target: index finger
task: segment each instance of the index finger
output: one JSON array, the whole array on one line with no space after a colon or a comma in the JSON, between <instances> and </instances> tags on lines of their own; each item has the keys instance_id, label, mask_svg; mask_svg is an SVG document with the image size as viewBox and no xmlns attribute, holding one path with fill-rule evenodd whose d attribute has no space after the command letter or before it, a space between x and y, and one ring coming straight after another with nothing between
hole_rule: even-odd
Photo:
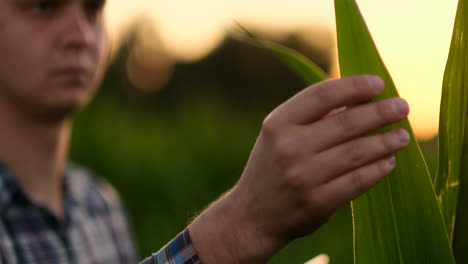
<instances>
[{"instance_id":1,"label":"index finger","mask_svg":"<svg viewBox=\"0 0 468 264\"><path fill-rule=\"evenodd\" d=\"M362 75L360 76L354 76L324 81L313 85L303 90L281 105L275 111L278 119L282 120L288 123L292 122L296 124L305 124L313 122L319 119L332 110L340 107L355 104L362 103L370 100L382 93L384 89L384 82L380 77L371 75Z\"/></svg>"}]
</instances>

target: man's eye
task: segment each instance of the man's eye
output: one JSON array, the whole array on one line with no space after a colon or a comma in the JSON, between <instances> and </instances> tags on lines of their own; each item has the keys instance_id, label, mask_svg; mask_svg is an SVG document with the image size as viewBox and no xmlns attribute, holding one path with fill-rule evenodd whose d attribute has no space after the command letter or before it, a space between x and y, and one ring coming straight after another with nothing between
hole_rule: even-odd
<instances>
[{"instance_id":1,"label":"man's eye","mask_svg":"<svg viewBox=\"0 0 468 264\"><path fill-rule=\"evenodd\" d=\"M40 1L38 1L34 3L33 2L32 8L34 11L42 13L46 13L51 11L55 9L57 5L56 1L44 0Z\"/></svg>"},{"instance_id":2,"label":"man's eye","mask_svg":"<svg viewBox=\"0 0 468 264\"><path fill-rule=\"evenodd\" d=\"M86 3L85 8L88 15L93 16L99 15L99 13L101 13L104 7L105 3L105 1L103 0L91 0Z\"/></svg>"}]
</instances>

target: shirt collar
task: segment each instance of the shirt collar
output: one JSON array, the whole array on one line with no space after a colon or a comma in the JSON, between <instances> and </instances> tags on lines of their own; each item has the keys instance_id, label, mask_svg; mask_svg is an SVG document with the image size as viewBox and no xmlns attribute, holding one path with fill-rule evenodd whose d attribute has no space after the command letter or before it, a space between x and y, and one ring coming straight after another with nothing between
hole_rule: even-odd
<instances>
[{"instance_id":1,"label":"shirt collar","mask_svg":"<svg viewBox=\"0 0 468 264\"><path fill-rule=\"evenodd\" d=\"M68 164L64 173L64 188L65 202L71 202L72 205L85 205L87 202L87 196L88 186L83 180L79 180L83 177L78 177L74 174L85 173L72 164ZM28 197L10 171L4 164L0 162L0 215L3 214L4 210L10 205L16 195L32 202L30 198Z\"/></svg>"},{"instance_id":2,"label":"shirt collar","mask_svg":"<svg viewBox=\"0 0 468 264\"><path fill-rule=\"evenodd\" d=\"M14 194L15 194L22 191L21 190L15 179L13 177L8 169L4 164L0 163L0 215L10 203Z\"/></svg>"},{"instance_id":3,"label":"shirt collar","mask_svg":"<svg viewBox=\"0 0 468 264\"><path fill-rule=\"evenodd\" d=\"M69 200L76 205L82 206L86 207L89 202L89 193L90 189L89 182L85 179L88 179L89 172L86 170L72 163L69 163L66 168L64 174L64 188L65 197Z\"/></svg>"}]
</instances>

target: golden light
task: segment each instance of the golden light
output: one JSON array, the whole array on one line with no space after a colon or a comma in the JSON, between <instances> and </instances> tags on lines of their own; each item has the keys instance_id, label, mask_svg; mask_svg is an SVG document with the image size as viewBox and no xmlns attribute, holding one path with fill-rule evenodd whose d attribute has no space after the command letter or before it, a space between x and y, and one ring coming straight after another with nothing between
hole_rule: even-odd
<instances>
[{"instance_id":1,"label":"golden light","mask_svg":"<svg viewBox=\"0 0 468 264\"><path fill-rule=\"evenodd\" d=\"M230 7L222 2L224 1L212 0L182 1L149 0L146 13L154 18L159 28L161 38L168 51L176 55L177 58L183 60L196 60L206 55L222 41L225 35L226 27L226 23L229 22L229 16L225 16Z\"/></svg>"},{"instance_id":2,"label":"golden light","mask_svg":"<svg viewBox=\"0 0 468 264\"><path fill-rule=\"evenodd\" d=\"M155 37L156 35L151 24L145 23L141 23L138 28L135 35L135 42L127 60L127 75L131 83L141 92L152 93L159 90L164 87L164 86L170 78L172 73L173 60L166 52L159 38Z\"/></svg>"},{"instance_id":3,"label":"golden light","mask_svg":"<svg viewBox=\"0 0 468 264\"><path fill-rule=\"evenodd\" d=\"M358 0L364 15L382 56L393 77L401 96L409 101L411 108L410 121L418 137L422 139L429 138L437 134L442 80L450 43L457 1L453 0L414 0L410 1L400 0L385 1L381 0Z\"/></svg>"},{"instance_id":4,"label":"golden light","mask_svg":"<svg viewBox=\"0 0 468 264\"><path fill-rule=\"evenodd\" d=\"M380 52L390 71L402 97L408 100L411 106L410 120L418 137L422 139L431 137L437 134L441 84L451 36L457 0L391 0L357 0L376 42ZM253 27L269 31L281 32L292 31L304 26L323 25L334 31L334 22L333 1L315 0L257 0L253 1L241 0L141 0L130 2L123 0L111 0L109 4L108 15L111 34L118 40L119 30L133 18L146 14L152 17L165 47L176 59L194 60L204 56L217 46L232 25L234 20Z\"/></svg>"}]
</instances>

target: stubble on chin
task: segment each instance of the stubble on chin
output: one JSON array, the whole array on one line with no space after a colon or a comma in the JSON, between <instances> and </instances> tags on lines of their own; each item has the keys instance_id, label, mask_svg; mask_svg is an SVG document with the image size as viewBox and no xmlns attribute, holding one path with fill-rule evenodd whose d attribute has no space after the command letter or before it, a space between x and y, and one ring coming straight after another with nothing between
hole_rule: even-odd
<instances>
[{"instance_id":1,"label":"stubble on chin","mask_svg":"<svg viewBox=\"0 0 468 264\"><path fill-rule=\"evenodd\" d=\"M42 120L44 122L61 122L69 120L74 118L76 114L80 112L84 108L88 105L89 101L91 101L94 96L94 90L85 92L88 93L77 98L73 98L65 100L58 100L54 102L50 102L47 104L42 106L42 110L41 113L38 112L37 118Z\"/></svg>"},{"instance_id":2,"label":"stubble on chin","mask_svg":"<svg viewBox=\"0 0 468 264\"><path fill-rule=\"evenodd\" d=\"M56 90L52 89L37 96L32 96L24 95L11 100L23 117L34 123L42 123L45 125L54 125L70 120L87 105L94 95L95 91L95 87L77 86L68 87L60 87Z\"/></svg>"}]
</instances>

